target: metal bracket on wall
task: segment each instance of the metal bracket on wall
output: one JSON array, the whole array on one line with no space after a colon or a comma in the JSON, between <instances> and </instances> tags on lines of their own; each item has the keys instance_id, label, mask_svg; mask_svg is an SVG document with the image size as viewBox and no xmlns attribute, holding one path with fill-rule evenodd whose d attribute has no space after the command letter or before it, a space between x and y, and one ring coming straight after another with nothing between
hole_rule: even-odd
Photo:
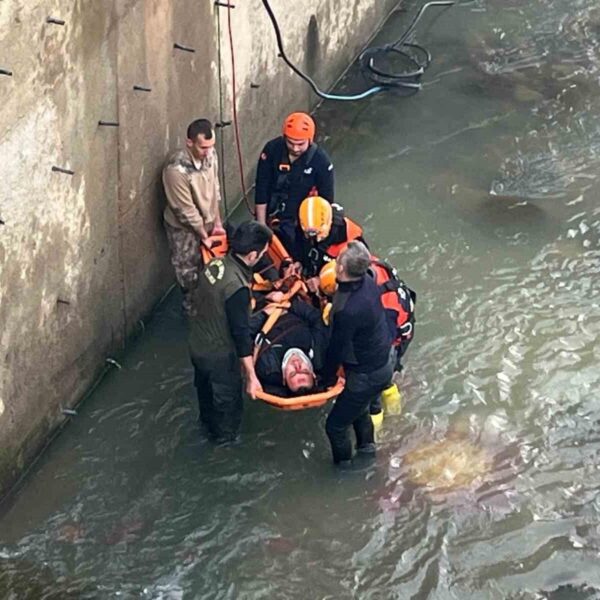
<instances>
[{"instance_id":1,"label":"metal bracket on wall","mask_svg":"<svg viewBox=\"0 0 600 600\"><path fill-rule=\"evenodd\" d=\"M222 7L231 8L231 9L235 8L235 5L225 2L215 1L215 5L218 6Z\"/></svg>"},{"instance_id":2,"label":"metal bracket on wall","mask_svg":"<svg viewBox=\"0 0 600 600\"><path fill-rule=\"evenodd\" d=\"M64 20L56 18L50 16L46 18L46 23L50 24L61 25L59 26L64 26L66 22Z\"/></svg>"},{"instance_id":3,"label":"metal bracket on wall","mask_svg":"<svg viewBox=\"0 0 600 600\"><path fill-rule=\"evenodd\" d=\"M134 92L135 91L152 92L151 88L138 85L134 85L133 88Z\"/></svg>"},{"instance_id":4,"label":"metal bracket on wall","mask_svg":"<svg viewBox=\"0 0 600 600\"><path fill-rule=\"evenodd\" d=\"M216 128L224 128L232 125L232 121L219 121L221 122L217 122L215 125Z\"/></svg>"},{"instance_id":5,"label":"metal bracket on wall","mask_svg":"<svg viewBox=\"0 0 600 600\"><path fill-rule=\"evenodd\" d=\"M7 69L1 68L0 69L0 75L11 76L13 75L13 72Z\"/></svg>"},{"instance_id":6,"label":"metal bracket on wall","mask_svg":"<svg viewBox=\"0 0 600 600\"><path fill-rule=\"evenodd\" d=\"M180 44L176 43L174 43L173 48L179 50L187 52L194 53L197 51L193 48L184 46Z\"/></svg>"},{"instance_id":7,"label":"metal bracket on wall","mask_svg":"<svg viewBox=\"0 0 600 600\"><path fill-rule=\"evenodd\" d=\"M73 176L76 173L72 170L56 166L52 166L52 170L53 172L57 172Z\"/></svg>"},{"instance_id":8,"label":"metal bracket on wall","mask_svg":"<svg viewBox=\"0 0 600 600\"><path fill-rule=\"evenodd\" d=\"M108 121L101 120L99 121L98 122L98 126L114 127L118 127L120 123L116 122Z\"/></svg>"}]
</instances>

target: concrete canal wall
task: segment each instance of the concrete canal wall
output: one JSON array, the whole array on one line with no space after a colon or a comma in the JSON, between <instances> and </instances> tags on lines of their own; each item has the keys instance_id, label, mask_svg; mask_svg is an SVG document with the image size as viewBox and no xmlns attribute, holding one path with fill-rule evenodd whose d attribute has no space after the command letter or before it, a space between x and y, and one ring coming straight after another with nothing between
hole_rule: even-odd
<instances>
[{"instance_id":1,"label":"concrete canal wall","mask_svg":"<svg viewBox=\"0 0 600 600\"><path fill-rule=\"evenodd\" d=\"M117 355L173 281L161 222L162 198L160 167L167 153L183 142L187 122L202 116L220 121L220 94L223 98L223 121L232 119L231 70L226 8L217 8L211 0L9 0L0 3L0 182L0 495L6 491L66 417L61 410L76 404L106 367L106 358ZM235 51L239 114L246 177L250 179L261 144L278 132L281 119L289 110L314 107L316 96L278 59L274 34L260 0L233 0L231 15ZM282 28L287 54L325 89L334 82L398 1L394 0L270 0ZM227 199L230 208L241 195L231 126L218 131L224 137ZM219 86L219 46L221 50L222 82ZM175 43L195 51L174 48Z\"/></svg>"}]
</instances>

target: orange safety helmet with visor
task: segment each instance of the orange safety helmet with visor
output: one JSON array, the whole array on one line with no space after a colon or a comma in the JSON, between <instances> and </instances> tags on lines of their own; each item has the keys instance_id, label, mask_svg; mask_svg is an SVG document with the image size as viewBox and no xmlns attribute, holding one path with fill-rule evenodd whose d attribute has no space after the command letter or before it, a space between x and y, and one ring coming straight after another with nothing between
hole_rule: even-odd
<instances>
[{"instance_id":1,"label":"orange safety helmet with visor","mask_svg":"<svg viewBox=\"0 0 600 600\"><path fill-rule=\"evenodd\" d=\"M316 240L319 243L326 239L330 233L333 221L333 210L331 204L326 200L319 196L308 196L301 204L299 209L298 218L300 227L307 238Z\"/></svg>"}]
</instances>

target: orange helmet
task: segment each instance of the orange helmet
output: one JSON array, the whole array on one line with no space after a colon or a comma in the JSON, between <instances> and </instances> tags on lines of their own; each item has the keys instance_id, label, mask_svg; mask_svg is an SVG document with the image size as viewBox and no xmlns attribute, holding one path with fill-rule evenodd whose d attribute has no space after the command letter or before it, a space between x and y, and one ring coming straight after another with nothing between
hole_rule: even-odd
<instances>
[{"instance_id":1,"label":"orange helmet","mask_svg":"<svg viewBox=\"0 0 600 600\"><path fill-rule=\"evenodd\" d=\"M314 139L316 127L314 121L311 116L303 112L296 112L289 115L284 122L282 131L283 135L292 139L301 140L309 140L311 143Z\"/></svg>"},{"instance_id":2,"label":"orange helmet","mask_svg":"<svg viewBox=\"0 0 600 600\"><path fill-rule=\"evenodd\" d=\"M333 217L333 213L331 205L328 201L319 196L308 196L301 204L299 210L299 223L302 230L306 236L316 238L317 242L323 241L329 234L331 229Z\"/></svg>"},{"instance_id":3,"label":"orange helmet","mask_svg":"<svg viewBox=\"0 0 600 600\"><path fill-rule=\"evenodd\" d=\"M335 292L337 287L336 274L336 261L334 260L325 264L321 269L319 276L319 290L325 295L331 297Z\"/></svg>"}]
</instances>

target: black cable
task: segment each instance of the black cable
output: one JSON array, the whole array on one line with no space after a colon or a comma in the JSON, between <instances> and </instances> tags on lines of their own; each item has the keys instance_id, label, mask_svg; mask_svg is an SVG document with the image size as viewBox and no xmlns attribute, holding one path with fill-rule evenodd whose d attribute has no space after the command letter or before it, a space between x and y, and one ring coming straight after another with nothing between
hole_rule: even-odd
<instances>
[{"instance_id":1,"label":"black cable","mask_svg":"<svg viewBox=\"0 0 600 600\"><path fill-rule=\"evenodd\" d=\"M280 28L268 0L261 0L272 23L276 36L278 49L282 59L296 74L308 83L316 95L324 99L349 101L363 99L387 89L401 89L410 93L415 93L421 89L420 78L431 63L431 55L424 47L406 41L429 6L450 6L454 4L455 0L437 0L425 3L415 16L407 29L397 41L382 47L369 48L362 52L359 58L359 63L362 73L375 85L361 93L353 95L337 95L323 92L312 79L292 63L285 53ZM408 69L400 72L386 71L375 65L376 60L391 56L402 57L403 61L408 64ZM411 55L406 49L412 49ZM425 58L421 62L418 58Z\"/></svg>"}]
</instances>

